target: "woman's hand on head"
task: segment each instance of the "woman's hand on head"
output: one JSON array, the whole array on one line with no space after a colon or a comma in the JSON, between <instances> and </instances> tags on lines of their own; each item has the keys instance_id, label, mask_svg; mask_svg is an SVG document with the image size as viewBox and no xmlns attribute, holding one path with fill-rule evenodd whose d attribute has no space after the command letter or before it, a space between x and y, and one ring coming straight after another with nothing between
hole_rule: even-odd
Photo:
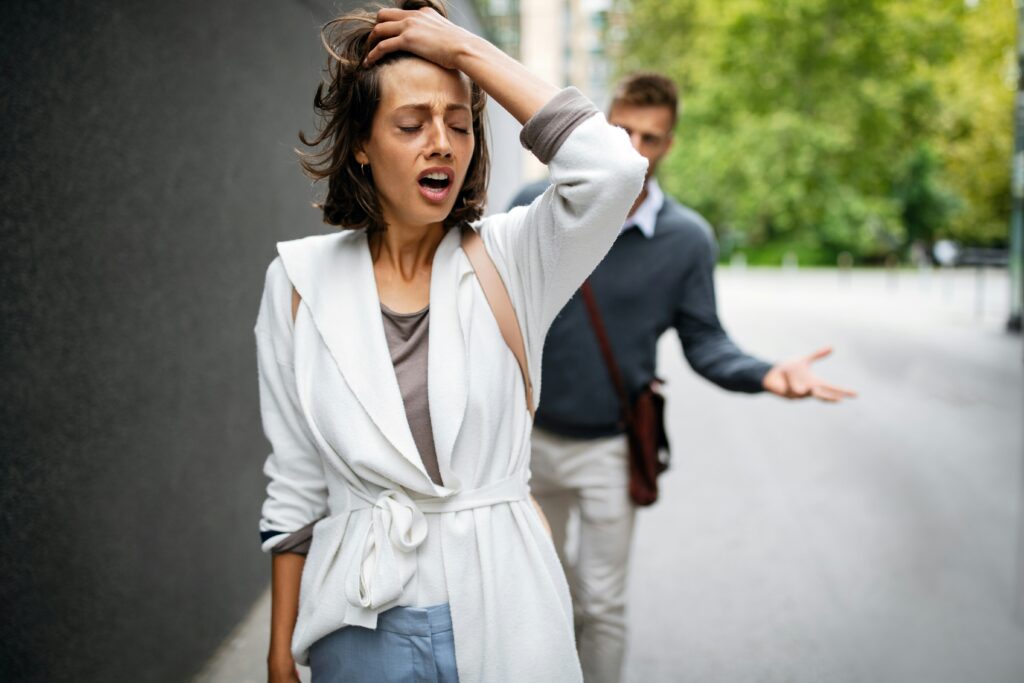
<instances>
[{"instance_id":1,"label":"woman's hand on head","mask_svg":"<svg viewBox=\"0 0 1024 683\"><path fill-rule=\"evenodd\" d=\"M466 45L467 41L472 40L475 36L454 24L429 7L417 10L383 9L377 13L377 23L370 36L370 41L374 46L366 58L365 63L368 67L391 53L401 51L411 52L444 68L457 69L457 58Z\"/></svg>"},{"instance_id":2,"label":"woman's hand on head","mask_svg":"<svg viewBox=\"0 0 1024 683\"><path fill-rule=\"evenodd\" d=\"M377 13L377 22L368 39L372 47L365 60L366 65L372 65L392 53L402 51L409 52L447 69L456 69L466 75L490 97L523 124L557 93L557 89L529 71L521 64L485 40L455 25L432 9L424 8L417 10L383 9Z\"/></svg>"}]
</instances>

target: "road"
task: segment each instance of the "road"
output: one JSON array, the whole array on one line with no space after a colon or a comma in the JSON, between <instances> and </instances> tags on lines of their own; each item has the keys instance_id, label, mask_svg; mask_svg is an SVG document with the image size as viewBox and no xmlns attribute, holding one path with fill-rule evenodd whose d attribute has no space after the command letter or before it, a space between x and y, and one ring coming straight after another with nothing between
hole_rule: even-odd
<instances>
[{"instance_id":1,"label":"road","mask_svg":"<svg viewBox=\"0 0 1024 683\"><path fill-rule=\"evenodd\" d=\"M731 395L700 380L685 365L675 338L663 338L658 363L670 381L669 416L676 461L664 480L663 500L640 516L632 578L632 641L627 680L633 683L700 681L1024 682L1024 605L1021 600L1021 499L1024 450L1024 366L1020 339L1003 333L1008 288L1004 274L926 273L736 271L723 267L718 275L720 311L728 330L747 350L775 359L833 344L836 353L820 365L821 375L860 391L859 399L840 406Z\"/></svg>"},{"instance_id":2,"label":"road","mask_svg":"<svg viewBox=\"0 0 1024 683\"><path fill-rule=\"evenodd\" d=\"M720 312L733 337L748 350L774 360L832 344L835 355L820 364L821 375L860 391L859 399L839 406L730 394L701 381L686 365L675 337L667 334L659 348L659 368L668 381L670 431L675 461L663 480L663 500L639 515L631 584L631 646L627 661L628 683L726 682L1024 682L1024 614L1021 493L1024 482L1024 359L1020 338L1003 333L1008 287L1004 273L958 273L793 271L721 268L718 274ZM263 673L268 608L265 598L198 680L204 683L259 681Z\"/></svg>"}]
</instances>

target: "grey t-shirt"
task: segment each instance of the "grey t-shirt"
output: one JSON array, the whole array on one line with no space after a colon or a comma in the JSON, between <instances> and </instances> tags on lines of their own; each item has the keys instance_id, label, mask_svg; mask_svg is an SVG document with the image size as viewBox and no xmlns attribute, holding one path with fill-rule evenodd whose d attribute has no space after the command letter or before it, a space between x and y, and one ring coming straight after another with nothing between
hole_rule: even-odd
<instances>
[{"instance_id":1,"label":"grey t-shirt","mask_svg":"<svg viewBox=\"0 0 1024 683\"><path fill-rule=\"evenodd\" d=\"M408 423L425 468L432 481L437 484L443 485L439 469L432 430L427 391L428 355L429 306L415 313L398 313L388 308L382 302L381 307L388 346L403 400Z\"/></svg>"}]
</instances>

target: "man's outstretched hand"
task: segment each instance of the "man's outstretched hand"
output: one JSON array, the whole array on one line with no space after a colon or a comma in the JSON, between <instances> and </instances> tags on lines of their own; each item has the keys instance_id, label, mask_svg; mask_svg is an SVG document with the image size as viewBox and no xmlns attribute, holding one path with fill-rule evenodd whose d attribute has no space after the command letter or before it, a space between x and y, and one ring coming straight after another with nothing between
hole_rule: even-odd
<instances>
[{"instance_id":1,"label":"man's outstretched hand","mask_svg":"<svg viewBox=\"0 0 1024 683\"><path fill-rule=\"evenodd\" d=\"M800 399L812 397L825 402L835 403L842 400L856 397L856 392L827 383L814 373L811 366L815 362L830 355L833 350L829 347L824 347L808 355L794 358L777 364L768 371L761 383L765 390L782 397L790 399Z\"/></svg>"}]
</instances>

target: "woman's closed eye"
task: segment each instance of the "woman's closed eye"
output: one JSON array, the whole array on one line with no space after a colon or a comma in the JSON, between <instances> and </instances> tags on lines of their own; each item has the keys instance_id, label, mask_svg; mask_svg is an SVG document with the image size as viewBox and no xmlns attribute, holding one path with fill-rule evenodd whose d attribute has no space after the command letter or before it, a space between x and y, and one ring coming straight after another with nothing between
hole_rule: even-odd
<instances>
[{"instance_id":1,"label":"woman's closed eye","mask_svg":"<svg viewBox=\"0 0 1024 683\"><path fill-rule=\"evenodd\" d=\"M412 133L419 132L422 128L422 124L413 124L409 125L399 125L398 128L402 133ZM451 130L464 135L468 135L470 132L468 128L461 125L450 125Z\"/></svg>"}]
</instances>

